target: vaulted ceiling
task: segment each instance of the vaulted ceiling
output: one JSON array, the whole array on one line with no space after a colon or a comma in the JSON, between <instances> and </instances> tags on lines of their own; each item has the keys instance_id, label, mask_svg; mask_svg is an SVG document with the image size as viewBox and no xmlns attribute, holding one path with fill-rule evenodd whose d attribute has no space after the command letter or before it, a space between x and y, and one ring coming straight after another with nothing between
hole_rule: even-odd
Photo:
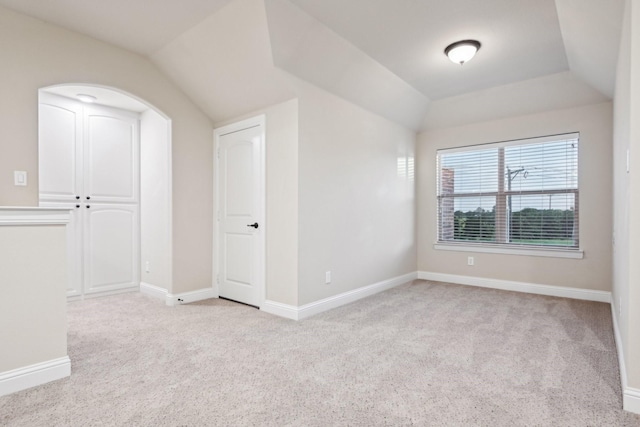
<instances>
[{"instance_id":1,"label":"vaulted ceiling","mask_svg":"<svg viewBox=\"0 0 640 427\"><path fill-rule=\"evenodd\" d=\"M415 130L452 125L604 101L612 98L624 0L289 0L157 0L153 2L122 0L89 3L85 0L0 0L1 5L145 55L167 73L216 123L296 96L295 79L305 80ZM475 59L461 67L450 62L443 53L444 47L456 40L479 39L483 45Z\"/></svg>"}]
</instances>

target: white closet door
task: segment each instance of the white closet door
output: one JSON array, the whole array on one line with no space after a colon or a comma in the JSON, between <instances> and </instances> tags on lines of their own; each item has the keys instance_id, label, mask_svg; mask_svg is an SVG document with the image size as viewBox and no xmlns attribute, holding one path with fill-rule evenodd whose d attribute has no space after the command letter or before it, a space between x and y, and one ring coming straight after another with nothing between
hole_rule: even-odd
<instances>
[{"instance_id":1,"label":"white closet door","mask_svg":"<svg viewBox=\"0 0 640 427\"><path fill-rule=\"evenodd\" d=\"M40 200L64 201L75 202L83 193L81 176L82 172L81 164L82 152L82 128L83 124L82 107L76 103L65 98L47 94L41 94L39 108L39 186Z\"/></svg>"},{"instance_id":2,"label":"white closet door","mask_svg":"<svg viewBox=\"0 0 640 427\"><path fill-rule=\"evenodd\" d=\"M101 106L87 106L70 99L41 92L40 97L39 139L40 205L45 206L67 207L71 209L72 221L68 227L69 263L69 285L67 293L70 297L88 294L138 288L139 284L139 242L140 238L139 217L139 127L137 114Z\"/></svg>"},{"instance_id":3,"label":"white closet door","mask_svg":"<svg viewBox=\"0 0 640 427\"><path fill-rule=\"evenodd\" d=\"M138 287L139 283L139 210L137 205L96 204L92 202L82 206L84 219L84 274L85 294Z\"/></svg>"},{"instance_id":4,"label":"white closet door","mask_svg":"<svg viewBox=\"0 0 640 427\"><path fill-rule=\"evenodd\" d=\"M134 114L128 114L123 111L103 107L99 108L85 107L85 114L84 185L85 189L84 200L94 202L134 203L138 201L139 173L138 117Z\"/></svg>"}]
</instances>

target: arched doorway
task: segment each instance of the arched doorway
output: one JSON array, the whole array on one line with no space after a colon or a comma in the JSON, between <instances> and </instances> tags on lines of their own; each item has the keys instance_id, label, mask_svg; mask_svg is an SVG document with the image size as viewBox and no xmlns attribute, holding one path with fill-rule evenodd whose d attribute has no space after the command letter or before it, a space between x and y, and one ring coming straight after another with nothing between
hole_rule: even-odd
<instances>
[{"instance_id":1,"label":"arched doorway","mask_svg":"<svg viewBox=\"0 0 640 427\"><path fill-rule=\"evenodd\" d=\"M147 289L170 289L172 273L171 204L171 120L162 112L147 102L116 88L84 84L62 84L39 89L39 205L66 207L70 209L75 220L69 228L70 271L68 297L73 299L139 290L141 285Z\"/></svg>"}]
</instances>

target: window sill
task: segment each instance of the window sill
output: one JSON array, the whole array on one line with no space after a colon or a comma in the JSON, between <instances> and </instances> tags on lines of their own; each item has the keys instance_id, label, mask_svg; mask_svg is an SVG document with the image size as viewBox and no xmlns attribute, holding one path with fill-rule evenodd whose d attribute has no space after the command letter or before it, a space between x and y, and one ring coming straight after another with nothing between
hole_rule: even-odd
<instances>
[{"instance_id":1,"label":"window sill","mask_svg":"<svg viewBox=\"0 0 640 427\"><path fill-rule=\"evenodd\" d=\"M465 252L490 253L501 254L527 256L534 256L558 258L583 259L585 254L582 250L574 249L533 248L527 248L511 246L500 246L478 245L466 243L435 243L433 247L437 250L441 250Z\"/></svg>"}]
</instances>

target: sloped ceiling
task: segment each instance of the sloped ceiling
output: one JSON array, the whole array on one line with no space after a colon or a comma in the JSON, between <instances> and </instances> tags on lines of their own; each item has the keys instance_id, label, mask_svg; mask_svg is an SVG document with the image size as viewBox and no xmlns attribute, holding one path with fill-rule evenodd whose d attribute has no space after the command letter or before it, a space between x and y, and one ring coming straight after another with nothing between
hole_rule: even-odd
<instances>
[{"instance_id":1,"label":"sloped ceiling","mask_svg":"<svg viewBox=\"0 0 640 427\"><path fill-rule=\"evenodd\" d=\"M423 118L429 103L429 99L412 86L368 55L312 17L286 0L266 0L273 59L275 65L316 85L407 127L414 128Z\"/></svg>"},{"instance_id":2,"label":"sloped ceiling","mask_svg":"<svg viewBox=\"0 0 640 427\"><path fill-rule=\"evenodd\" d=\"M98 1L76 0L1 0L0 4L14 10L93 37L144 55L150 55L182 33L217 11L233 0L158 0L148 1L114 0Z\"/></svg>"},{"instance_id":3,"label":"sloped ceiling","mask_svg":"<svg viewBox=\"0 0 640 427\"><path fill-rule=\"evenodd\" d=\"M288 83L287 76L273 65L265 10L263 0L235 0L194 27L185 32L151 56L153 61L181 86L184 92L216 123L295 97L295 92Z\"/></svg>"},{"instance_id":4,"label":"sloped ceiling","mask_svg":"<svg viewBox=\"0 0 640 427\"><path fill-rule=\"evenodd\" d=\"M589 84L608 97L613 98L614 92L618 47L620 39L624 9L624 1L614 0L556 0L558 14L560 21L564 44L569 62L569 68Z\"/></svg>"},{"instance_id":5,"label":"sloped ceiling","mask_svg":"<svg viewBox=\"0 0 640 427\"><path fill-rule=\"evenodd\" d=\"M412 129L439 127L604 101L612 98L624 0L303 0L157 0L153 2L64 0L0 0L1 5L146 55L166 72L216 123L297 96L290 73ZM449 62L442 51L447 44L465 38L479 39L483 45L475 59L461 67Z\"/></svg>"}]
</instances>

